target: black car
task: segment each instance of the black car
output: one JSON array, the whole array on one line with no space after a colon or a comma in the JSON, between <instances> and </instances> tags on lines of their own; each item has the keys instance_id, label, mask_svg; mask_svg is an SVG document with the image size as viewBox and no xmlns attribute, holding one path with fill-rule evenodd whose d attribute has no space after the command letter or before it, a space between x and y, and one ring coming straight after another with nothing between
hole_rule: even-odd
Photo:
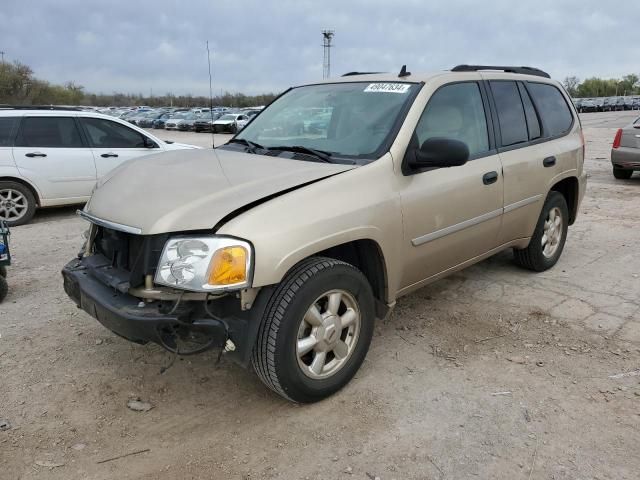
<instances>
[{"instance_id":1,"label":"black car","mask_svg":"<svg viewBox=\"0 0 640 480\"><path fill-rule=\"evenodd\" d=\"M144 117L138 120L137 125L140 127L145 128L149 128L153 126L153 122L158 119L160 119L164 114L165 116L165 112L159 111L155 111L157 112L150 113Z\"/></svg>"},{"instance_id":2,"label":"black car","mask_svg":"<svg viewBox=\"0 0 640 480\"><path fill-rule=\"evenodd\" d=\"M186 115L183 121L179 122L176 128L181 131L190 131L194 129L194 122L202 118L206 118L206 113L197 113L193 112Z\"/></svg>"},{"instance_id":3,"label":"black car","mask_svg":"<svg viewBox=\"0 0 640 480\"><path fill-rule=\"evenodd\" d=\"M212 125L211 127L212 122L218 119L223 113L206 113L196 120L193 125L193 131L198 132L212 132Z\"/></svg>"}]
</instances>

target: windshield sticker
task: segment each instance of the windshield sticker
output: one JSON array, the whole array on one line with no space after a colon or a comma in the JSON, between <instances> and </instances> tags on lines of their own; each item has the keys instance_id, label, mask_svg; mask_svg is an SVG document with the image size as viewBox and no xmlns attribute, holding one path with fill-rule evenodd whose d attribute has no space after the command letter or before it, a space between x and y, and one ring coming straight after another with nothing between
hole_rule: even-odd
<instances>
[{"instance_id":1,"label":"windshield sticker","mask_svg":"<svg viewBox=\"0 0 640 480\"><path fill-rule=\"evenodd\" d=\"M371 92L394 93L398 93L402 94L407 92L410 88L410 84L402 83L372 83L367 86L364 90L364 92Z\"/></svg>"}]
</instances>

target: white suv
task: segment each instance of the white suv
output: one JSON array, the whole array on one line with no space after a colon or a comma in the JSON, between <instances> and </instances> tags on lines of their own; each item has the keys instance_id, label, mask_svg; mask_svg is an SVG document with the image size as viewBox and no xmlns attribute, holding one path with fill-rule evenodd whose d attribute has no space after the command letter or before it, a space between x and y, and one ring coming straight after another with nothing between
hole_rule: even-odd
<instances>
[{"instance_id":1,"label":"white suv","mask_svg":"<svg viewBox=\"0 0 640 480\"><path fill-rule=\"evenodd\" d=\"M63 108L39 109L23 107L0 108L0 220L5 220L10 226L27 223L33 216L37 207L48 207L83 203L88 200L97 180L117 166L128 160L152 153L171 150L198 148L194 146L167 142L157 138L143 130L118 119L95 113Z\"/></svg>"}]
</instances>

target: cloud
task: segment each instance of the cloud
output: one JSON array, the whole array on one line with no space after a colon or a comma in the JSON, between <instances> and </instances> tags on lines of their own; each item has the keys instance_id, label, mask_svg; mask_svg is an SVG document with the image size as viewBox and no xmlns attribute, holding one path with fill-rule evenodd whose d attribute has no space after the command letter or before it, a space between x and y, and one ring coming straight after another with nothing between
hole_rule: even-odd
<instances>
[{"instance_id":1,"label":"cloud","mask_svg":"<svg viewBox=\"0 0 640 480\"><path fill-rule=\"evenodd\" d=\"M624 15L610 16L610 5L597 0L498 0L480 3L474 0L450 0L446 2L367 0L237 0L233 2L160 0L111 0L103 4L84 0L4 0L0 20L3 32L1 46L7 57L29 64L39 76L54 82L76 81L90 91L163 92L205 94L209 91L205 41L211 42L215 91L278 92L292 85L314 81L322 77L322 28L336 29L332 59L332 75L354 70L395 71L405 62L412 72L448 69L459 63L528 64L547 70L559 80L568 75L614 77L638 71L636 39L640 2L626 2Z\"/></svg>"}]
</instances>

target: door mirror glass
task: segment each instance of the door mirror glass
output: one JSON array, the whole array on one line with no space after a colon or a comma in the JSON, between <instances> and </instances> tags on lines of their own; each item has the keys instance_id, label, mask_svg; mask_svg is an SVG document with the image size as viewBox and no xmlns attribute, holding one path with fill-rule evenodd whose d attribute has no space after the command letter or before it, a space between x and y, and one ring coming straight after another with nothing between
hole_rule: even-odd
<instances>
[{"instance_id":1,"label":"door mirror glass","mask_svg":"<svg viewBox=\"0 0 640 480\"><path fill-rule=\"evenodd\" d=\"M158 148L158 146L154 141L149 138L145 136L143 137L144 141L144 146L147 148Z\"/></svg>"},{"instance_id":2,"label":"door mirror glass","mask_svg":"<svg viewBox=\"0 0 640 480\"><path fill-rule=\"evenodd\" d=\"M459 140L441 137L434 137L426 140L419 149L415 149L410 154L408 160L409 166L414 169L435 168L452 167L464 165L469 160L469 149L466 143Z\"/></svg>"}]
</instances>

